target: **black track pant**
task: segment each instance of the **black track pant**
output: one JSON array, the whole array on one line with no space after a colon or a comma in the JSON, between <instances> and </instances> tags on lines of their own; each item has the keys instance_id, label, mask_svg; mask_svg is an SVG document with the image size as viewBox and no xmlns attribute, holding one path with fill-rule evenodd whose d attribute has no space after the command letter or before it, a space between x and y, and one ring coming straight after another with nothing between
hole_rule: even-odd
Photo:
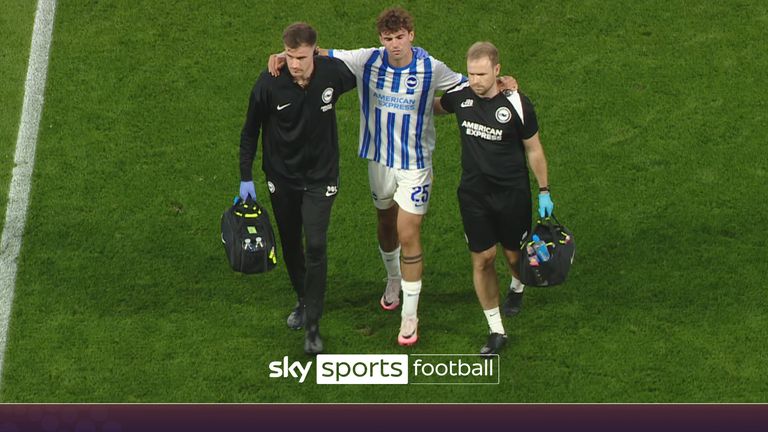
<instances>
[{"instance_id":1,"label":"black track pant","mask_svg":"<svg viewBox=\"0 0 768 432\"><path fill-rule=\"evenodd\" d=\"M327 275L327 232L330 220L331 209L336 196L337 187L335 183L329 185L313 186L306 189L299 189L288 187L276 180L270 179L271 202L281 240L283 258L292 284L297 296L305 305L306 325L318 323L322 314ZM302 240L302 229L304 236Z\"/></svg>"}]
</instances>

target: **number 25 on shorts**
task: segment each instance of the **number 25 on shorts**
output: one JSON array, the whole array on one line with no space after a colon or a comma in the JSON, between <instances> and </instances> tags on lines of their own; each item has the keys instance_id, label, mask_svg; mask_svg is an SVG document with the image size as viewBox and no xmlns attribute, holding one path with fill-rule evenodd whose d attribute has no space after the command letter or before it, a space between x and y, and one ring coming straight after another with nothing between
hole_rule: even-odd
<instances>
[{"instance_id":1,"label":"number 25 on shorts","mask_svg":"<svg viewBox=\"0 0 768 432\"><path fill-rule=\"evenodd\" d=\"M427 203L429 198L429 190L430 184L424 184L426 185L412 187L411 199L414 203L417 208Z\"/></svg>"}]
</instances>

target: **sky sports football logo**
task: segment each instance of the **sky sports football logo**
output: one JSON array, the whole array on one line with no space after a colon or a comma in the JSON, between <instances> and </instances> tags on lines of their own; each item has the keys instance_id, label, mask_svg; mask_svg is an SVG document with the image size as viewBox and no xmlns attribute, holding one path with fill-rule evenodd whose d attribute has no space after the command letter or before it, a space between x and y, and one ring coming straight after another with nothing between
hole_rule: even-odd
<instances>
[{"instance_id":1,"label":"sky sports football logo","mask_svg":"<svg viewBox=\"0 0 768 432\"><path fill-rule=\"evenodd\" d=\"M321 355L316 356L315 361L292 361L286 356L269 364L269 378L294 380L300 383L306 383L314 375L315 384L336 385L353 385L357 384L382 385L478 385L499 384L499 355L481 356L473 354L443 354L397 355L361 354L347 355Z\"/></svg>"}]
</instances>

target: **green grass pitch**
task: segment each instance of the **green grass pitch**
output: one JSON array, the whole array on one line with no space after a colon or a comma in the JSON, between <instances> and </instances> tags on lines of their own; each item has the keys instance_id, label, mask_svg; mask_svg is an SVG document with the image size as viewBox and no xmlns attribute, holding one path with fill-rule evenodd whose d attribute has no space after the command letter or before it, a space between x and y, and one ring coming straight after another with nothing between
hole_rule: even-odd
<instances>
[{"instance_id":1,"label":"green grass pitch","mask_svg":"<svg viewBox=\"0 0 768 432\"><path fill-rule=\"evenodd\" d=\"M416 43L458 71L465 72L464 54L472 41L491 40L501 49L502 73L515 76L537 107L557 215L576 235L579 250L567 284L551 289L528 289L523 314L504 322L511 339L501 358L500 386L326 386L269 378L268 363L286 356L304 361L302 332L290 332L283 323L295 300L283 265L269 274L245 277L228 270L219 241L219 216L237 191L239 135L251 86L271 53L281 50L280 33L288 23L305 19L317 28L322 48L379 46L373 20L385 5L371 1L74 1L58 2L45 103L0 393L2 402L763 402L767 396L765 334L768 323L766 236L760 231L768 222L761 200L766 181L766 54L762 43L768 23L768 4L758 1L722 1L557 2L403 1L416 18ZM329 284L322 327L328 353L474 353L483 343L487 325L475 296L455 195L460 172L458 135L453 117L439 118L432 205L423 227L425 266L419 345L407 350L395 344L400 313L386 314L377 305L385 276L375 242L375 213L369 198L365 163L356 156L358 119L356 95L350 92L338 103L342 179L329 233ZM35 3L4 0L0 1L0 204L5 212ZM509 281L499 262L502 287ZM263 181L256 192L267 198Z\"/></svg>"}]
</instances>

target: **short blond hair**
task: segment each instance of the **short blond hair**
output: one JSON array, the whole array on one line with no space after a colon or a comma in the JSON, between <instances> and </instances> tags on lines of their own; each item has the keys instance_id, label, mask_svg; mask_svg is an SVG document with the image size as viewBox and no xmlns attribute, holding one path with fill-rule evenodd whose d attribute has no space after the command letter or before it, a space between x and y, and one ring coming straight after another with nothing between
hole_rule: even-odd
<instances>
[{"instance_id":1,"label":"short blond hair","mask_svg":"<svg viewBox=\"0 0 768 432\"><path fill-rule=\"evenodd\" d=\"M499 53L497 48L490 42L484 41L474 43L468 50L467 55L467 60L477 60L485 57L489 58L492 66L495 66L499 64Z\"/></svg>"}]
</instances>

